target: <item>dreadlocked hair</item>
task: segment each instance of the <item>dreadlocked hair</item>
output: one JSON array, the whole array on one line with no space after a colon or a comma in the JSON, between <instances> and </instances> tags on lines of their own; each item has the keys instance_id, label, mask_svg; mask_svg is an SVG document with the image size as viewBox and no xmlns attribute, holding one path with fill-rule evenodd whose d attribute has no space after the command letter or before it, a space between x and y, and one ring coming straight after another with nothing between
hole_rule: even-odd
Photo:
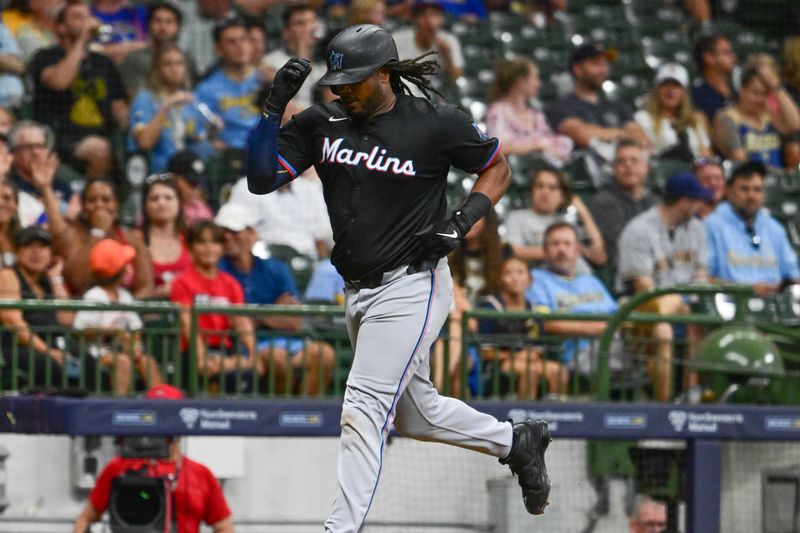
<instances>
[{"instance_id":1,"label":"dreadlocked hair","mask_svg":"<svg viewBox=\"0 0 800 533\"><path fill-rule=\"evenodd\" d=\"M395 94L412 94L409 83L415 85L423 94L427 99L431 99L431 93L434 93L443 98L442 94L432 86L427 78L436 74L439 69L439 65L437 61L431 59L422 61L425 57L436 54L436 51L430 51L413 59L409 59L398 61L391 61L384 67L389 71L391 88Z\"/></svg>"}]
</instances>

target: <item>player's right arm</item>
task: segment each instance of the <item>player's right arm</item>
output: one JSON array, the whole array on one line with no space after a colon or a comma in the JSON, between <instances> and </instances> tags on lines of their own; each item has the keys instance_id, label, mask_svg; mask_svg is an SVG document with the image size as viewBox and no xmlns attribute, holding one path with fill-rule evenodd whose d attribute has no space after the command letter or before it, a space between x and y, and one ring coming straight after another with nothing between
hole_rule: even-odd
<instances>
[{"instance_id":1,"label":"player's right arm","mask_svg":"<svg viewBox=\"0 0 800 533\"><path fill-rule=\"evenodd\" d=\"M278 136L282 117L288 103L296 94L311 71L311 66L308 60L300 58L292 58L276 73L271 91L265 103L263 115L248 141L246 164L247 181L249 192L256 194L266 194L279 188L291 180L296 174L290 164L278 154Z\"/></svg>"}]
</instances>

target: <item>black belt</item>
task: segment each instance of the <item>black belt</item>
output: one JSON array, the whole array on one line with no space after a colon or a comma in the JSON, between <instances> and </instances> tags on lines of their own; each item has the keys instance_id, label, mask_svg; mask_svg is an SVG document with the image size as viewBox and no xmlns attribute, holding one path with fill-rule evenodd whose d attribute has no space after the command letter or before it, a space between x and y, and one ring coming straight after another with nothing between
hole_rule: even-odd
<instances>
[{"instance_id":1,"label":"black belt","mask_svg":"<svg viewBox=\"0 0 800 533\"><path fill-rule=\"evenodd\" d=\"M345 279L345 283L356 290L367 289L373 289L379 287L383 282L383 273L379 271L379 273L368 275L358 279Z\"/></svg>"}]
</instances>

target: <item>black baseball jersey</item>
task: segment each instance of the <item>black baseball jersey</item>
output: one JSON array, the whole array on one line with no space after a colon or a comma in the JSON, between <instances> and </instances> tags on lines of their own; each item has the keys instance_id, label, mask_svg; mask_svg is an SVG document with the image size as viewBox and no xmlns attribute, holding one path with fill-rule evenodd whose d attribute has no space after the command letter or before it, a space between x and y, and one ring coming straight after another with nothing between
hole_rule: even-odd
<instances>
[{"instance_id":1,"label":"black baseball jersey","mask_svg":"<svg viewBox=\"0 0 800 533\"><path fill-rule=\"evenodd\" d=\"M295 116L279 131L279 165L294 177L313 165L321 179L335 243L330 260L345 279L359 279L369 275L388 271L408 263L415 257L418 243L414 233L447 216L446 179L451 165L471 173L478 173L487 168L500 150L500 142L495 138L489 139L464 112L449 104L434 105L426 99L399 95L393 109L366 122L354 122L339 103L317 104Z\"/></svg>"}]
</instances>

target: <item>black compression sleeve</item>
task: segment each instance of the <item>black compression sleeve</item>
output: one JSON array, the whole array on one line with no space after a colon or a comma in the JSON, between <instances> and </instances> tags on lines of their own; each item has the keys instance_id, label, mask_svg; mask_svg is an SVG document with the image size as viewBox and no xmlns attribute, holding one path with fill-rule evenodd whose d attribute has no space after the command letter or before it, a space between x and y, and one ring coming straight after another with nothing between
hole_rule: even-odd
<instances>
[{"instance_id":1,"label":"black compression sleeve","mask_svg":"<svg viewBox=\"0 0 800 533\"><path fill-rule=\"evenodd\" d=\"M453 220L464 236L473 225L481 218L491 211L492 207L492 202L485 194L478 192L472 192L464 202L460 209L456 210L453 215Z\"/></svg>"}]
</instances>

